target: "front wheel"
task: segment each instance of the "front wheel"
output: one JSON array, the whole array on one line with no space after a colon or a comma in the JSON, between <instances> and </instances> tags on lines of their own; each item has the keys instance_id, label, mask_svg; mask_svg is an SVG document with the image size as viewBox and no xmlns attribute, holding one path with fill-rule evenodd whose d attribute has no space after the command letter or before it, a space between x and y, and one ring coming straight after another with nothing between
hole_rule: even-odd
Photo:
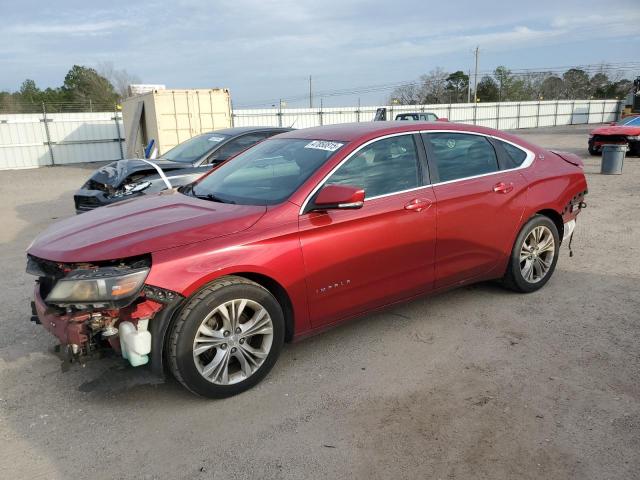
<instances>
[{"instance_id":1,"label":"front wheel","mask_svg":"<svg viewBox=\"0 0 640 480\"><path fill-rule=\"evenodd\" d=\"M547 216L536 215L523 226L514 244L506 274L503 279L504 285L515 291L526 293L535 291L543 287L553 274L557 262L560 243L557 227Z\"/></svg>"},{"instance_id":2,"label":"front wheel","mask_svg":"<svg viewBox=\"0 0 640 480\"><path fill-rule=\"evenodd\" d=\"M215 281L196 294L187 304L173 326L169 340L169 363L172 374L190 391L209 398L222 398L232 396L250 388L263 379L276 362L284 341L284 318L281 306L271 293L261 286L245 278L229 276Z\"/></svg>"}]
</instances>

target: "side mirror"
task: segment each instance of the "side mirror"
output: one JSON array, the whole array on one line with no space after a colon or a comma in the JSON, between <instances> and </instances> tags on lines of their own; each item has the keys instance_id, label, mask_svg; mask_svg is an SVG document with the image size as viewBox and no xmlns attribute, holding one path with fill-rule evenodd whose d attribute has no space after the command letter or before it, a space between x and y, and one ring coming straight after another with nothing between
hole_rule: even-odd
<instances>
[{"instance_id":1,"label":"side mirror","mask_svg":"<svg viewBox=\"0 0 640 480\"><path fill-rule=\"evenodd\" d=\"M320 191L316 197L312 209L313 210L346 209L358 209L363 206L365 197L365 191L358 187L343 185L325 185Z\"/></svg>"}]
</instances>

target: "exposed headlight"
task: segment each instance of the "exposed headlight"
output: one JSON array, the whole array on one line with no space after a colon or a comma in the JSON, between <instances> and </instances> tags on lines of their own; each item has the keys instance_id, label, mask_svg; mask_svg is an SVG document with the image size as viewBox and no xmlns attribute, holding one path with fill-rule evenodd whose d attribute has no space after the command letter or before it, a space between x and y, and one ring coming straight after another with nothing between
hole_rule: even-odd
<instances>
[{"instance_id":1,"label":"exposed headlight","mask_svg":"<svg viewBox=\"0 0 640 480\"><path fill-rule=\"evenodd\" d=\"M140 192L146 189L151 185L151 181L143 181L145 182L126 184L122 189L115 192L114 196L123 196L132 194Z\"/></svg>"},{"instance_id":2,"label":"exposed headlight","mask_svg":"<svg viewBox=\"0 0 640 480\"><path fill-rule=\"evenodd\" d=\"M115 267L105 267L93 270L85 269L73 271L63 278L58 280L46 299L47 303L58 305L93 304L107 304L117 308L129 305L140 291L149 272L150 268L142 268L134 270Z\"/></svg>"}]
</instances>

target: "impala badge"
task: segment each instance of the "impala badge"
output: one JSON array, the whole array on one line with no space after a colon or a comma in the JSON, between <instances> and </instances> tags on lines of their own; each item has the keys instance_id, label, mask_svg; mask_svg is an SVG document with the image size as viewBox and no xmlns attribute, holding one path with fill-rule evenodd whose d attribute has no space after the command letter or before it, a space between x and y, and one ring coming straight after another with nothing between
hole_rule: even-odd
<instances>
[{"instance_id":1,"label":"impala badge","mask_svg":"<svg viewBox=\"0 0 640 480\"><path fill-rule=\"evenodd\" d=\"M350 278L345 280L342 280L316 289L316 294L318 295L322 294L329 293L341 287L343 287L348 286L351 282Z\"/></svg>"}]
</instances>

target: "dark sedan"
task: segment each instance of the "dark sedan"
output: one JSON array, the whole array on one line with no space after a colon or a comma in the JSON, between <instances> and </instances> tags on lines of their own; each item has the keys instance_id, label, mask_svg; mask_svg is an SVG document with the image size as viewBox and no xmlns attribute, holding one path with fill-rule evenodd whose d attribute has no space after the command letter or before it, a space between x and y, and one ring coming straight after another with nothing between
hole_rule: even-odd
<instances>
[{"instance_id":1,"label":"dark sedan","mask_svg":"<svg viewBox=\"0 0 640 480\"><path fill-rule=\"evenodd\" d=\"M97 169L74 196L76 214L131 198L191 183L204 173L242 151L271 136L292 130L288 128L266 127L238 127L205 133L194 137L178 145L158 158L153 160L137 159L128 159L116 161Z\"/></svg>"}]
</instances>

